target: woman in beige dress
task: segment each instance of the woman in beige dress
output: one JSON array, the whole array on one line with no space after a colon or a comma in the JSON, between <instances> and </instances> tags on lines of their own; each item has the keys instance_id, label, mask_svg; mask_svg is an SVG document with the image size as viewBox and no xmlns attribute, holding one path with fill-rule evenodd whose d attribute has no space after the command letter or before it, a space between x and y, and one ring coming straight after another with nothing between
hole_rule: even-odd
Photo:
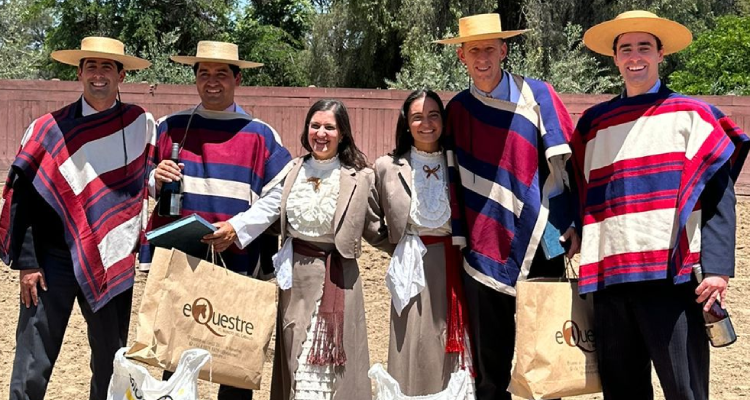
<instances>
[{"instance_id":1,"label":"woman in beige dress","mask_svg":"<svg viewBox=\"0 0 750 400\"><path fill-rule=\"evenodd\" d=\"M393 153L379 158L375 164L376 181L382 207L388 226L389 243L397 244L386 277L386 284L392 296L388 372L399 383L402 393L411 396L434 394L446 389L452 372L468 367L468 340L465 334L465 312L463 308L463 295L459 270L462 266L460 251L451 242L451 206L448 191L448 171L441 144L444 111L442 101L436 93L428 90L419 90L410 94L405 101L397 124L395 149Z\"/></svg>"},{"instance_id":2,"label":"woman in beige dress","mask_svg":"<svg viewBox=\"0 0 750 400\"><path fill-rule=\"evenodd\" d=\"M274 261L280 292L275 355L271 400L309 399L322 400L371 400L371 385L367 375L369 361L363 293L356 258L361 254L361 236L374 243L385 241L386 233L381 221L373 171L367 167L365 156L355 145L346 108L339 100L320 100L313 105L307 115L301 141L308 154L297 159L284 184L280 214L282 246Z\"/></svg>"}]
</instances>

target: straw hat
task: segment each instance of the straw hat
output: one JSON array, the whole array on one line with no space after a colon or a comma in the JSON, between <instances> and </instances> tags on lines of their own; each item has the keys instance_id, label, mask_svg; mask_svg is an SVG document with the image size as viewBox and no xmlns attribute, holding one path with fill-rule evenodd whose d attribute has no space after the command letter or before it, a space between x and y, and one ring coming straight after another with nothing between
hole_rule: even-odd
<instances>
[{"instance_id":1,"label":"straw hat","mask_svg":"<svg viewBox=\"0 0 750 400\"><path fill-rule=\"evenodd\" d=\"M238 46L232 43L212 41L199 41L197 48L196 57L186 56L171 56L170 59L175 62L189 65L193 65L200 62L209 62L230 64L238 66L240 68L255 68L263 66L263 64L254 62L239 60L238 51Z\"/></svg>"},{"instance_id":2,"label":"straw hat","mask_svg":"<svg viewBox=\"0 0 750 400\"><path fill-rule=\"evenodd\" d=\"M51 53L51 57L58 62L75 66L79 66L81 59L90 58L99 58L113 60L122 64L125 70L136 70L148 68L151 64L149 61L133 56L125 55L124 50L124 44L118 40L105 37L86 37L81 42L81 50L59 50Z\"/></svg>"},{"instance_id":3,"label":"straw hat","mask_svg":"<svg viewBox=\"0 0 750 400\"><path fill-rule=\"evenodd\" d=\"M651 12L640 10L635 10L622 13L613 19L596 25L585 32L583 39L584 44L593 51L608 56L614 56L613 49L614 40L621 34L632 32L642 32L649 33L659 38L663 45L664 55L675 53L687 47L692 42L692 35L689 29L679 23L659 17Z\"/></svg>"},{"instance_id":4,"label":"straw hat","mask_svg":"<svg viewBox=\"0 0 750 400\"><path fill-rule=\"evenodd\" d=\"M505 39L519 35L528 31L528 29L523 30L503 31L501 25L500 15L495 12L490 14L481 14L465 17L459 19L459 35L456 37L437 40L434 43L449 44L458 44L470 41L474 41L499 38Z\"/></svg>"}]
</instances>

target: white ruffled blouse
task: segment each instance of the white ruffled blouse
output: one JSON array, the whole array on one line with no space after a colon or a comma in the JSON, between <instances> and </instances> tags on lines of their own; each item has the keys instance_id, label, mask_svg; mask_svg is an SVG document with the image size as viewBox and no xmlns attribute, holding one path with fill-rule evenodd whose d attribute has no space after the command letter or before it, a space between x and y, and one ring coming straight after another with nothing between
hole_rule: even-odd
<instances>
[{"instance_id":1,"label":"white ruffled blouse","mask_svg":"<svg viewBox=\"0 0 750 400\"><path fill-rule=\"evenodd\" d=\"M412 184L413 190L409 218L409 232L418 235L445 236L451 234L450 225L451 210L448 191L447 172L447 166L442 151L431 153L424 152L412 147L410 159L412 170Z\"/></svg>"},{"instance_id":2,"label":"white ruffled blouse","mask_svg":"<svg viewBox=\"0 0 750 400\"><path fill-rule=\"evenodd\" d=\"M283 291L292 288L292 278L293 250L292 239L297 238L307 241L322 243L335 243L333 223L340 187L340 162L337 157L326 160L317 160L311 157L304 162L292 186L286 205L287 227L288 236L280 249L272 258L278 285Z\"/></svg>"},{"instance_id":3,"label":"white ruffled blouse","mask_svg":"<svg viewBox=\"0 0 750 400\"><path fill-rule=\"evenodd\" d=\"M317 160L310 156L303 164L288 196L286 210L290 236L310 241L333 243L333 221L336 209L340 186L340 162L337 157L326 160Z\"/></svg>"}]
</instances>

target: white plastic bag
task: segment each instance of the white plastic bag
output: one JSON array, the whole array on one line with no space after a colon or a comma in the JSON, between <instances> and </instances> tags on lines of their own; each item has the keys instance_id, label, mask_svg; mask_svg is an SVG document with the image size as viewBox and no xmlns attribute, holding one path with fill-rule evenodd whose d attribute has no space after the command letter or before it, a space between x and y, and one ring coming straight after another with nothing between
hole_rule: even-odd
<instances>
[{"instance_id":1,"label":"white plastic bag","mask_svg":"<svg viewBox=\"0 0 750 400\"><path fill-rule=\"evenodd\" d=\"M399 383L393 377L388 374L380 363L376 363L369 369L368 376L375 382L376 394L373 400L475 400L473 379L468 371L463 369L451 374L451 378L445 390L435 394L420 396L409 396L405 395L401 392Z\"/></svg>"},{"instance_id":2,"label":"white plastic bag","mask_svg":"<svg viewBox=\"0 0 750 400\"><path fill-rule=\"evenodd\" d=\"M113 375L109 386L107 400L199 400L197 382L199 372L203 365L210 360L211 356L208 351L201 349L191 349L184 351L180 358L176 371L168 381L163 381L153 378L144 366L137 365L125 358L126 348L121 348L115 355Z\"/></svg>"}]
</instances>

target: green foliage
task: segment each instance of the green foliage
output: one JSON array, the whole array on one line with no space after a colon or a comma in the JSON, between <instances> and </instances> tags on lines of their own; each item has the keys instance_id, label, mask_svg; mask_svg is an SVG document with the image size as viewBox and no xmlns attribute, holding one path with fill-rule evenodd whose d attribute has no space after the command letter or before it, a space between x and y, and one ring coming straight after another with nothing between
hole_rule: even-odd
<instances>
[{"instance_id":1,"label":"green foliage","mask_svg":"<svg viewBox=\"0 0 750 400\"><path fill-rule=\"evenodd\" d=\"M59 49L72 49L80 47L80 40L87 36L105 36L119 39L124 42L133 55L147 56L150 61L160 64L172 54L194 54L198 40L226 40L233 27L231 15L235 0L179 0L171 2L156 0L35 0L35 10L54 10L54 19L57 23L48 33L44 43L47 53ZM75 69L50 60L42 67L53 76L63 79L75 79ZM156 82L170 81L170 77ZM159 74L151 74L160 80Z\"/></svg>"},{"instance_id":2,"label":"green foliage","mask_svg":"<svg viewBox=\"0 0 750 400\"><path fill-rule=\"evenodd\" d=\"M670 75L670 88L687 94L716 95L726 94L743 95L750 95L750 32L748 28L750 24L750 17L725 16L718 19L716 27L702 34L684 51L679 54L684 66Z\"/></svg>"},{"instance_id":3,"label":"green foliage","mask_svg":"<svg viewBox=\"0 0 750 400\"><path fill-rule=\"evenodd\" d=\"M160 39L152 37L140 51L128 47L127 52L148 60L152 62L152 66L146 69L128 73L125 81L138 83L140 82L178 84L195 84L195 78L191 67L172 62L169 58L170 55L180 54L175 45L179 37L177 30L163 34ZM193 55L194 51L189 53Z\"/></svg>"},{"instance_id":4,"label":"green foliage","mask_svg":"<svg viewBox=\"0 0 750 400\"><path fill-rule=\"evenodd\" d=\"M343 87L345 69L348 55L344 50L347 45L347 34L341 23L347 11L345 7L338 6L330 8L327 12L317 14L314 18L311 38L307 45L309 51L308 66L309 81L314 85L322 87Z\"/></svg>"},{"instance_id":5,"label":"green foliage","mask_svg":"<svg viewBox=\"0 0 750 400\"><path fill-rule=\"evenodd\" d=\"M199 40L225 40L239 44L241 58L264 63L262 68L243 71L243 83L247 85L351 87L415 89L425 87L441 90L461 90L468 86L469 79L455 52L455 46L433 44L434 40L455 34L460 16L499 11L504 30L530 28L530 32L510 41L511 52L506 66L509 70L551 82L558 91L593 93L614 91L619 85L619 77L611 59L590 52L582 46L580 39L583 30L627 10L645 9L687 25L697 37L717 27L717 17L724 15L749 15L750 0L345 0L72 0L0 0L0 77L75 79L75 69L50 60L48 56L52 50L77 48L84 36L100 35L118 38L126 44L129 53L148 59L155 64L150 69L130 74L128 81L160 83L193 83L192 70L167 61L172 54L193 55ZM669 76L691 91L738 91L744 84L741 77L749 67L735 55L727 55L721 75L710 75L710 89L701 88L693 64L704 65L716 49L732 46L717 43L712 48L667 58L662 65L663 76Z\"/></svg>"},{"instance_id":6,"label":"green foliage","mask_svg":"<svg viewBox=\"0 0 750 400\"><path fill-rule=\"evenodd\" d=\"M434 40L456 35L457 21L461 16L492 12L496 1L471 1L409 0L402 0L395 26L404 38L401 48L401 56L404 60L404 64L400 71L396 73L394 81L384 76L385 81L390 88L406 90L420 88L429 88L435 90L447 90L458 91L468 87L469 79L464 66L458 60L455 45L445 45L432 43Z\"/></svg>"},{"instance_id":7,"label":"green foliage","mask_svg":"<svg viewBox=\"0 0 750 400\"><path fill-rule=\"evenodd\" d=\"M454 46L440 46L431 44L415 51L406 66L397 74L395 81L385 80L392 89L410 90L421 88L429 88L433 90L458 91L468 88L469 78L465 68L459 61Z\"/></svg>"},{"instance_id":8,"label":"green foliage","mask_svg":"<svg viewBox=\"0 0 750 400\"><path fill-rule=\"evenodd\" d=\"M325 32L320 29L313 29L311 52L311 68L316 68L315 63L319 58L336 60L338 72L335 78L336 86L351 87L365 87L376 88L385 86L384 77L393 77L401 69L402 61L399 50L403 39L395 25L395 15L401 0L352 0L344 2L340 1L332 3L331 13L317 21L330 28L330 32ZM319 45L314 42L327 39L332 43ZM330 18L337 15L344 18ZM312 81L317 85L323 83Z\"/></svg>"},{"instance_id":9,"label":"green foliage","mask_svg":"<svg viewBox=\"0 0 750 400\"><path fill-rule=\"evenodd\" d=\"M309 53L309 71L311 84L324 87L380 87L384 85L383 76L395 75L400 67L399 47L390 23L379 22L379 18L387 19L383 14L390 15L385 10L375 10L376 1L368 2L359 0L350 2L333 2L327 12L319 13L315 18L308 45Z\"/></svg>"},{"instance_id":10,"label":"green foliage","mask_svg":"<svg viewBox=\"0 0 750 400\"><path fill-rule=\"evenodd\" d=\"M524 55L520 52L511 52L508 62L510 71L518 74L548 81L559 93L609 93L620 87L619 78L615 76L604 74L607 68L602 67L595 57L585 47L581 40L583 32L581 26L568 23L564 30L565 46L550 48L539 47L531 48L527 46ZM530 38L526 43L535 43L535 33L529 32Z\"/></svg>"},{"instance_id":11,"label":"green foliage","mask_svg":"<svg viewBox=\"0 0 750 400\"><path fill-rule=\"evenodd\" d=\"M253 13L247 13L252 15L260 25L271 25L277 27L293 38L300 38L309 31L315 11L311 0L255 0L251 8Z\"/></svg>"},{"instance_id":12,"label":"green foliage","mask_svg":"<svg viewBox=\"0 0 750 400\"><path fill-rule=\"evenodd\" d=\"M0 2L0 79L35 79L44 77L39 68L46 56L42 48L45 32L53 24L49 13L31 12L31 6L32 0L6 0Z\"/></svg>"},{"instance_id":13,"label":"green foliage","mask_svg":"<svg viewBox=\"0 0 750 400\"><path fill-rule=\"evenodd\" d=\"M233 35L233 42L239 44L240 50L240 58L245 60L265 63L263 67L255 69L243 70L243 81L244 85L263 86L307 86L308 76L305 71L306 60L303 44L281 28L270 25L261 25L250 14L240 21Z\"/></svg>"}]
</instances>

